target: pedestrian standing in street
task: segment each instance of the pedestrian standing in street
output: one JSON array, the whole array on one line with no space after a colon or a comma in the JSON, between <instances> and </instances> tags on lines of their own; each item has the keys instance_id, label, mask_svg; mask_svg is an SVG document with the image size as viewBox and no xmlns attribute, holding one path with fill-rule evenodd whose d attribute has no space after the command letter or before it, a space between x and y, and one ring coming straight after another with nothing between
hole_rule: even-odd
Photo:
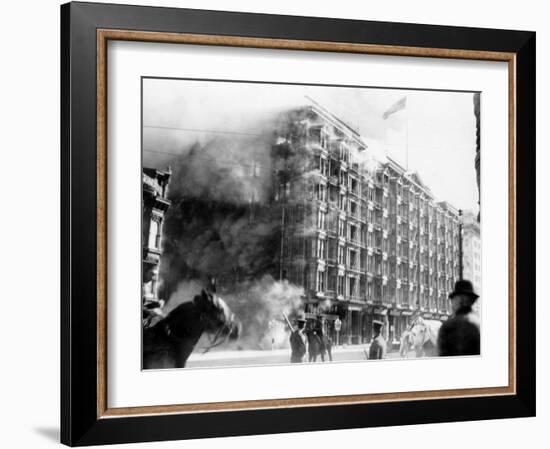
<instances>
[{"instance_id":1,"label":"pedestrian standing in street","mask_svg":"<svg viewBox=\"0 0 550 449\"><path fill-rule=\"evenodd\" d=\"M440 356L480 355L480 339L479 320L471 308L479 296L475 293L472 283L467 280L460 280L455 283L454 291L450 293L449 298L452 304L453 316L442 325L438 334L438 352Z\"/></svg>"},{"instance_id":2,"label":"pedestrian standing in street","mask_svg":"<svg viewBox=\"0 0 550 449\"><path fill-rule=\"evenodd\" d=\"M386 355L386 342L382 336L381 333L384 323L378 320L373 320L373 338L370 345L368 356L369 360L374 359L384 359Z\"/></svg>"},{"instance_id":3,"label":"pedestrian standing in street","mask_svg":"<svg viewBox=\"0 0 550 449\"><path fill-rule=\"evenodd\" d=\"M306 342L307 340L304 327L305 327L306 320L302 318L298 318L296 322L296 329L292 330L290 338L291 352L291 363L303 363L303 358L306 353Z\"/></svg>"},{"instance_id":4,"label":"pedestrian standing in street","mask_svg":"<svg viewBox=\"0 0 550 449\"><path fill-rule=\"evenodd\" d=\"M321 320L316 323L315 332L315 333L319 338L319 354L321 357L321 361L325 363L325 356L327 349L326 344L326 340L325 335L323 329L323 324L322 320Z\"/></svg>"},{"instance_id":5,"label":"pedestrian standing in street","mask_svg":"<svg viewBox=\"0 0 550 449\"><path fill-rule=\"evenodd\" d=\"M329 361L331 362L333 361L332 354L332 340L330 336L325 334L323 337L323 341L328 355Z\"/></svg>"},{"instance_id":6,"label":"pedestrian standing in street","mask_svg":"<svg viewBox=\"0 0 550 449\"><path fill-rule=\"evenodd\" d=\"M328 356L329 361L333 362L332 355L332 340L329 334L329 332L327 327L327 323L324 317L321 317L320 321L318 324L319 330L319 334L321 337L323 349L322 356L322 361L325 362L325 351Z\"/></svg>"}]
</instances>

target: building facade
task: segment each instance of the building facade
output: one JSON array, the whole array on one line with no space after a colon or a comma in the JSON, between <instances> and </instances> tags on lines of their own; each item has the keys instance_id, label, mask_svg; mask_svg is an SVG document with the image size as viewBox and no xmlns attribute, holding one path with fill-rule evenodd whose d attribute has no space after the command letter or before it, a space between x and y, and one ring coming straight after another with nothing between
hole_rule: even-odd
<instances>
[{"instance_id":1,"label":"building facade","mask_svg":"<svg viewBox=\"0 0 550 449\"><path fill-rule=\"evenodd\" d=\"M476 124L476 153L474 162L476 171L476 178L478 190L478 204L480 207L480 93L478 92L473 94L474 113ZM477 221L480 222L480 211L477 216Z\"/></svg>"},{"instance_id":2,"label":"building facade","mask_svg":"<svg viewBox=\"0 0 550 449\"><path fill-rule=\"evenodd\" d=\"M279 277L304 287L307 314L311 317L320 317L325 324L325 331L335 337L334 321L340 319L342 323L338 341L353 344L371 341L373 318L386 321L386 337L395 344L413 316L445 320L450 314L448 295L459 275L459 213L449 203L436 201L417 173L408 172L392 159L379 165L368 158L368 147L355 130L321 107L309 106L291 112L292 118L278 140L274 153L277 167L275 204L281 209L281 246L279 256Z\"/></svg>"},{"instance_id":3,"label":"building facade","mask_svg":"<svg viewBox=\"0 0 550 449\"><path fill-rule=\"evenodd\" d=\"M477 218L473 212L465 212L463 219L463 230L462 234L463 242L463 266L464 272L463 277L469 280L473 283L475 291L480 295L482 290L481 279L481 244L480 225ZM478 300L474 305L474 309L479 313L480 309L480 301Z\"/></svg>"},{"instance_id":4,"label":"building facade","mask_svg":"<svg viewBox=\"0 0 550 449\"><path fill-rule=\"evenodd\" d=\"M159 272L162 250L162 230L165 214L170 205L168 198L168 186L171 175L170 169L165 171L149 168L144 168L142 174L142 297L145 320L148 316L147 311L156 309L162 305L158 293Z\"/></svg>"}]
</instances>

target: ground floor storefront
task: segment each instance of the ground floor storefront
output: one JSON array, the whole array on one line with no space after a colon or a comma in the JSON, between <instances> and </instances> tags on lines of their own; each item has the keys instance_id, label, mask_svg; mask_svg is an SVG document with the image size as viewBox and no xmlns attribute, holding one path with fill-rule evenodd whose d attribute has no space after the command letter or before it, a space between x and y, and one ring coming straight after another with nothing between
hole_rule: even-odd
<instances>
[{"instance_id":1,"label":"ground floor storefront","mask_svg":"<svg viewBox=\"0 0 550 449\"><path fill-rule=\"evenodd\" d=\"M355 345L369 343L373 336L373 320L384 322L383 337L387 341L389 350L396 349L400 346L401 337L417 317L443 321L447 319L447 315L380 305L361 305L339 302L327 310L319 310L314 303L306 305L306 318L317 327L321 327L323 333L331 338L333 344L344 345Z\"/></svg>"}]
</instances>

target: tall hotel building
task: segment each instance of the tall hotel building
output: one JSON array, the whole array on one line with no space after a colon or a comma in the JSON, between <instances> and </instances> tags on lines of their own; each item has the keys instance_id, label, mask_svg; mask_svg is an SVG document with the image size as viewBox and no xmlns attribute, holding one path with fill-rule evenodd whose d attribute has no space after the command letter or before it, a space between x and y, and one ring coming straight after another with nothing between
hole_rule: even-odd
<instances>
[{"instance_id":1,"label":"tall hotel building","mask_svg":"<svg viewBox=\"0 0 550 449\"><path fill-rule=\"evenodd\" d=\"M451 314L448 295L459 276L459 212L448 203L437 201L417 173L407 171L391 158L381 164L362 164L370 150L357 131L321 107L312 104L289 112L284 126L279 127L278 143L274 147L276 193L273 206L280 209L281 223L280 250L277 255L278 277L305 288L306 316L324 319L325 331L335 337L334 321L339 317L343 323L339 338L342 343L355 344L371 341L373 319L381 319L386 322L386 337L395 344L413 316L444 320Z\"/></svg>"}]
</instances>

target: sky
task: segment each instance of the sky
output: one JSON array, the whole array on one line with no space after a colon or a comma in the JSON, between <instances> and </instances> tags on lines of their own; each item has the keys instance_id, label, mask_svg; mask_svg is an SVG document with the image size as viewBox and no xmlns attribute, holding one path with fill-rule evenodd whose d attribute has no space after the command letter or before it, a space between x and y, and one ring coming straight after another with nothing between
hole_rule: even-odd
<instances>
[{"instance_id":1,"label":"sky","mask_svg":"<svg viewBox=\"0 0 550 449\"><path fill-rule=\"evenodd\" d=\"M309 103L309 97L358 130L374 157L383 162L387 155L410 170L417 172L439 201L447 201L457 208L477 212L478 195L474 162L476 133L472 93L359 87L323 86L307 86L219 81L143 79L143 165L164 168L173 156L191 143L208 139L217 134L227 136L250 133L282 111ZM385 119L382 114L405 96L406 106Z\"/></svg>"}]
</instances>

